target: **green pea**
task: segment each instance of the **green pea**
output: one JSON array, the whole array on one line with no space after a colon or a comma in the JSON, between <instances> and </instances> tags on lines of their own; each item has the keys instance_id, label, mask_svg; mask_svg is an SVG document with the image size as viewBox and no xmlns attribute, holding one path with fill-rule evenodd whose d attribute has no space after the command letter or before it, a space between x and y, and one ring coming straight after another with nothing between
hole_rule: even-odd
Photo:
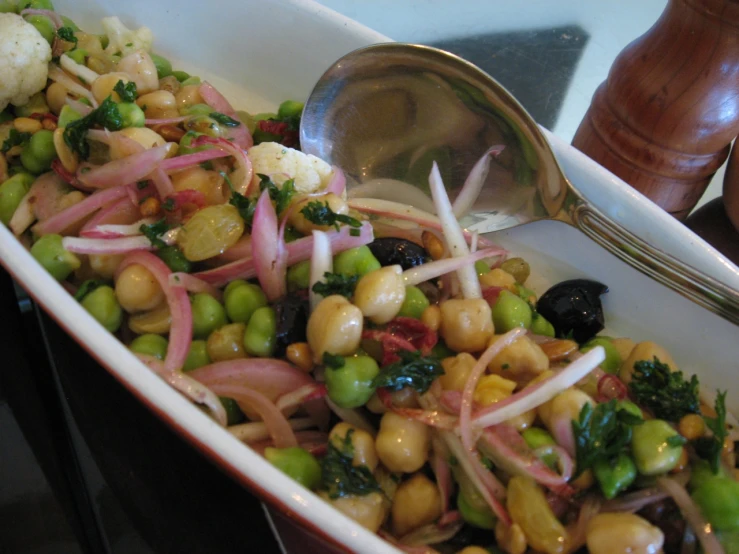
<instances>
[{"instance_id":1,"label":"green pea","mask_svg":"<svg viewBox=\"0 0 739 554\"><path fill-rule=\"evenodd\" d=\"M209 295L204 293L193 294L192 302L193 336L199 339L205 339L213 331L221 327L227 323L226 313L224 308L216 299Z\"/></svg>"},{"instance_id":2,"label":"green pea","mask_svg":"<svg viewBox=\"0 0 739 554\"><path fill-rule=\"evenodd\" d=\"M18 13L18 7L14 0L0 0L0 13Z\"/></svg>"},{"instance_id":3,"label":"green pea","mask_svg":"<svg viewBox=\"0 0 739 554\"><path fill-rule=\"evenodd\" d=\"M406 293L404 301L398 314L400 316L420 319L425 309L429 307L430 303L428 299L422 291L417 286L406 286Z\"/></svg>"},{"instance_id":4,"label":"green pea","mask_svg":"<svg viewBox=\"0 0 739 554\"><path fill-rule=\"evenodd\" d=\"M259 113L254 115L253 117L255 121L256 122L273 119L277 119L278 117L279 116L275 113L267 112L262 112L264 113Z\"/></svg>"},{"instance_id":5,"label":"green pea","mask_svg":"<svg viewBox=\"0 0 739 554\"><path fill-rule=\"evenodd\" d=\"M29 117L36 113L41 114L48 113L50 110L46 101L45 93L40 92L31 96L28 102L22 106L15 107L14 112L16 117Z\"/></svg>"},{"instance_id":6,"label":"green pea","mask_svg":"<svg viewBox=\"0 0 739 554\"><path fill-rule=\"evenodd\" d=\"M186 259L182 251L179 247L172 245L167 245L157 250L156 255L174 272L179 272L190 273L192 270L192 263Z\"/></svg>"},{"instance_id":7,"label":"green pea","mask_svg":"<svg viewBox=\"0 0 739 554\"><path fill-rule=\"evenodd\" d=\"M77 32L81 30L80 29L76 24L74 21L67 17L62 15L61 17L63 24L63 26L71 28L73 32Z\"/></svg>"},{"instance_id":8,"label":"green pea","mask_svg":"<svg viewBox=\"0 0 739 554\"><path fill-rule=\"evenodd\" d=\"M642 424L633 427L631 444L633 457L638 471L643 475L652 476L667 473L677 465L682 452L682 445L671 446L668 440L679 440L680 436L666 421L655 419L646 421Z\"/></svg>"},{"instance_id":9,"label":"green pea","mask_svg":"<svg viewBox=\"0 0 739 554\"><path fill-rule=\"evenodd\" d=\"M479 277L491 271L491 268L489 264L482 260L475 261L474 267Z\"/></svg>"},{"instance_id":10,"label":"green pea","mask_svg":"<svg viewBox=\"0 0 739 554\"><path fill-rule=\"evenodd\" d=\"M213 108L206 104L193 104L195 105L188 106L180 110L180 114L184 116L185 115L191 116L204 115L206 116L214 112Z\"/></svg>"},{"instance_id":11,"label":"green pea","mask_svg":"<svg viewBox=\"0 0 739 554\"><path fill-rule=\"evenodd\" d=\"M32 245L31 250L31 254L54 278L60 281L65 279L74 271L80 267L81 263L78 257L64 248L62 244L62 239L61 235L55 234L49 234L43 236Z\"/></svg>"},{"instance_id":12,"label":"green pea","mask_svg":"<svg viewBox=\"0 0 739 554\"><path fill-rule=\"evenodd\" d=\"M318 487L321 477L321 468L319 463L314 456L302 448L298 447L285 448L281 449L269 447L264 450L264 457L273 465L281 471L305 487L312 490Z\"/></svg>"},{"instance_id":13,"label":"green pea","mask_svg":"<svg viewBox=\"0 0 739 554\"><path fill-rule=\"evenodd\" d=\"M23 148L20 156L20 160L24 169L33 174L38 175L44 172L48 169L49 165L44 163L44 161L39 159L32 153L31 149L27 146Z\"/></svg>"},{"instance_id":14,"label":"green pea","mask_svg":"<svg viewBox=\"0 0 739 554\"><path fill-rule=\"evenodd\" d=\"M131 351L141 354L152 356L160 360L164 360L165 359L168 347L168 340L160 335L152 334L144 334L135 338L131 343L129 347Z\"/></svg>"},{"instance_id":15,"label":"green pea","mask_svg":"<svg viewBox=\"0 0 739 554\"><path fill-rule=\"evenodd\" d=\"M131 102L120 102L117 106L122 118L123 128L132 127L143 127L145 123L145 115L143 110L137 105Z\"/></svg>"},{"instance_id":16,"label":"green pea","mask_svg":"<svg viewBox=\"0 0 739 554\"><path fill-rule=\"evenodd\" d=\"M731 478L716 476L706 480L693 492L692 497L709 523L719 531L739 531L739 483Z\"/></svg>"},{"instance_id":17,"label":"green pea","mask_svg":"<svg viewBox=\"0 0 739 554\"><path fill-rule=\"evenodd\" d=\"M555 330L553 326L547 319L542 316L537 312L532 313L532 321L530 329L534 334L546 336L554 338L555 334Z\"/></svg>"},{"instance_id":18,"label":"green pea","mask_svg":"<svg viewBox=\"0 0 739 554\"><path fill-rule=\"evenodd\" d=\"M438 340L438 341L431 351L431 355L436 358L441 359L449 357L456 356L456 352L452 351L442 340Z\"/></svg>"},{"instance_id":19,"label":"green pea","mask_svg":"<svg viewBox=\"0 0 739 554\"><path fill-rule=\"evenodd\" d=\"M35 158L36 158L45 164L50 164L57 156L56 150L53 141L53 132L48 130L42 129L33 134L29 142L27 149L29 149Z\"/></svg>"},{"instance_id":20,"label":"green pea","mask_svg":"<svg viewBox=\"0 0 739 554\"><path fill-rule=\"evenodd\" d=\"M3 224L8 225L19 204L27 193L34 180L33 176L24 172L14 174L0 185L0 220Z\"/></svg>"},{"instance_id":21,"label":"green pea","mask_svg":"<svg viewBox=\"0 0 739 554\"><path fill-rule=\"evenodd\" d=\"M183 87L191 85L197 85L201 84L201 80L199 77L195 76L191 76L182 81L181 82L181 86Z\"/></svg>"},{"instance_id":22,"label":"green pea","mask_svg":"<svg viewBox=\"0 0 739 554\"><path fill-rule=\"evenodd\" d=\"M533 296L534 301L536 299L536 295L534 291L524 286L519 283L515 283L516 294L521 298L526 301L530 301Z\"/></svg>"},{"instance_id":23,"label":"green pea","mask_svg":"<svg viewBox=\"0 0 739 554\"><path fill-rule=\"evenodd\" d=\"M83 65L85 64L85 59L89 54L87 50L79 48L74 48L76 49L66 52L66 55L78 64Z\"/></svg>"},{"instance_id":24,"label":"green pea","mask_svg":"<svg viewBox=\"0 0 739 554\"><path fill-rule=\"evenodd\" d=\"M113 288L109 286L102 286L97 288L88 294L82 299L81 304L101 325L111 332L116 332L119 328L121 324L123 315L122 309L116 298Z\"/></svg>"},{"instance_id":25,"label":"green pea","mask_svg":"<svg viewBox=\"0 0 739 554\"><path fill-rule=\"evenodd\" d=\"M643 418L643 413L641 409L634 403L628 400L619 400L617 404L617 410L623 410L631 414L640 418Z\"/></svg>"},{"instance_id":26,"label":"green pea","mask_svg":"<svg viewBox=\"0 0 739 554\"><path fill-rule=\"evenodd\" d=\"M379 372L378 364L374 359L368 356L361 355L344 358L344 366L338 368L326 367L325 372L325 379L329 397L337 405L344 408L356 408L365 405L375 391L372 382Z\"/></svg>"},{"instance_id":27,"label":"green pea","mask_svg":"<svg viewBox=\"0 0 739 554\"><path fill-rule=\"evenodd\" d=\"M621 492L627 489L635 480L637 473L636 467L633 460L624 453L620 453L613 462L603 459L597 460L593 467L594 474L606 499L613 499Z\"/></svg>"},{"instance_id":28,"label":"green pea","mask_svg":"<svg viewBox=\"0 0 739 554\"><path fill-rule=\"evenodd\" d=\"M581 352L585 353L597 346L602 346L605 351L605 359L601 364L601 368L606 372L612 374L617 374L622 363L622 359L618 349L614 346L611 337L595 337L583 345L580 349Z\"/></svg>"},{"instance_id":29,"label":"green pea","mask_svg":"<svg viewBox=\"0 0 739 554\"><path fill-rule=\"evenodd\" d=\"M492 310L492 315L496 333L501 334L517 327L530 328L532 321L532 311L527 302L507 290L502 290Z\"/></svg>"},{"instance_id":30,"label":"green pea","mask_svg":"<svg viewBox=\"0 0 739 554\"><path fill-rule=\"evenodd\" d=\"M543 429L535 427L530 427L522 432L522 436L529 447L533 450L546 446L555 445L556 442L550 433ZM549 467L555 467L557 463L557 456L552 452L548 452L541 456L541 458Z\"/></svg>"},{"instance_id":31,"label":"green pea","mask_svg":"<svg viewBox=\"0 0 739 554\"><path fill-rule=\"evenodd\" d=\"M281 103L278 109L278 118L284 119L301 115L304 107L304 103L292 100L288 100L282 103Z\"/></svg>"},{"instance_id":32,"label":"green pea","mask_svg":"<svg viewBox=\"0 0 739 554\"><path fill-rule=\"evenodd\" d=\"M249 282L245 280L241 279L237 279L232 281L225 287L224 292L224 303L232 291L239 286L249 284Z\"/></svg>"},{"instance_id":33,"label":"green pea","mask_svg":"<svg viewBox=\"0 0 739 554\"><path fill-rule=\"evenodd\" d=\"M310 284L310 267L311 263L309 259L305 261L300 262L290 267L287 272L287 283L288 291L292 292L301 289L307 289Z\"/></svg>"},{"instance_id":34,"label":"green pea","mask_svg":"<svg viewBox=\"0 0 739 554\"><path fill-rule=\"evenodd\" d=\"M34 26L46 41L51 45L56 34L56 29L54 25L48 17L41 15L31 15L25 17L26 21Z\"/></svg>"},{"instance_id":35,"label":"green pea","mask_svg":"<svg viewBox=\"0 0 739 554\"><path fill-rule=\"evenodd\" d=\"M501 265L501 269L512 275L516 280L517 283L522 284L526 282L530 274L530 266L523 258L515 257L504 261Z\"/></svg>"},{"instance_id":36,"label":"green pea","mask_svg":"<svg viewBox=\"0 0 739 554\"><path fill-rule=\"evenodd\" d=\"M187 72L186 72L178 70L174 70L176 71L172 71L172 75L181 83L191 77L190 76Z\"/></svg>"},{"instance_id":37,"label":"green pea","mask_svg":"<svg viewBox=\"0 0 739 554\"><path fill-rule=\"evenodd\" d=\"M223 397L219 397L227 416L227 425L235 425L245 421L246 417L235 400L231 398Z\"/></svg>"},{"instance_id":38,"label":"green pea","mask_svg":"<svg viewBox=\"0 0 739 554\"><path fill-rule=\"evenodd\" d=\"M269 357L273 354L276 343L276 316L272 307L264 306L255 310L251 316L244 335L244 347L247 353L253 356L264 357Z\"/></svg>"},{"instance_id":39,"label":"green pea","mask_svg":"<svg viewBox=\"0 0 739 554\"><path fill-rule=\"evenodd\" d=\"M484 529L491 530L495 528L496 518L488 506L484 505L480 507L474 507L460 490L457 496L457 508L464 521L473 526Z\"/></svg>"},{"instance_id":40,"label":"green pea","mask_svg":"<svg viewBox=\"0 0 739 554\"><path fill-rule=\"evenodd\" d=\"M209 149L210 147L209 145L205 145L196 147L191 146L192 142L198 137L203 135L203 133L192 131L187 131L180 140L178 153L181 155L189 154Z\"/></svg>"},{"instance_id":41,"label":"green pea","mask_svg":"<svg viewBox=\"0 0 739 554\"><path fill-rule=\"evenodd\" d=\"M370 249L366 246L352 248L342 252L335 256L333 261L334 267L334 272L346 276L352 276L357 275L362 276L373 271L381 268L381 264L372 253Z\"/></svg>"},{"instance_id":42,"label":"green pea","mask_svg":"<svg viewBox=\"0 0 739 554\"><path fill-rule=\"evenodd\" d=\"M67 127L71 122L81 119L82 115L73 109L68 105L64 105L61 110L59 115L58 122L58 127L63 128Z\"/></svg>"},{"instance_id":43,"label":"green pea","mask_svg":"<svg viewBox=\"0 0 739 554\"><path fill-rule=\"evenodd\" d=\"M231 322L244 323L248 323L254 312L259 308L267 306L267 299L263 291L257 284L246 283L231 290L225 302L226 312Z\"/></svg>"},{"instance_id":44,"label":"green pea","mask_svg":"<svg viewBox=\"0 0 739 554\"><path fill-rule=\"evenodd\" d=\"M183 372L188 372L211 363L210 357L209 357L206 346L207 344L205 340L192 340L188 354L182 369Z\"/></svg>"},{"instance_id":45,"label":"green pea","mask_svg":"<svg viewBox=\"0 0 739 554\"><path fill-rule=\"evenodd\" d=\"M172 74L172 66L170 61L163 57L153 53L149 54L157 70L158 78L161 79L168 76Z\"/></svg>"}]
</instances>

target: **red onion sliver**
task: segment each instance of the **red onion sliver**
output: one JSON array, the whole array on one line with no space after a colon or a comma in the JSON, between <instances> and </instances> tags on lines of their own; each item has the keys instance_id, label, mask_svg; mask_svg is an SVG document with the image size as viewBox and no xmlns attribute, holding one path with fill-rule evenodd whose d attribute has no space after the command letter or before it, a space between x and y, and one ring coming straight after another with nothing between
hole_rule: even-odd
<instances>
[{"instance_id":1,"label":"red onion sliver","mask_svg":"<svg viewBox=\"0 0 739 554\"><path fill-rule=\"evenodd\" d=\"M446 258L423 264L409 269L403 272L404 281L407 286L414 285L436 278L459 269L466 266L473 266L476 261L486 258L504 254L505 250L501 248L488 248L456 258Z\"/></svg>"},{"instance_id":2,"label":"red onion sliver","mask_svg":"<svg viewBox=\"0 0 739 554\"><path fill-rule=\"evenodd\" d=\"M25 9L20 12L20 16L31 15L40 15L48 17L54 25L57 30L64 26L63 19L62 21L61 16L54 11L50 10L40 9Z\"/></svg>"},{"instance_id":3,"label":"red onion sliver","mask_svg":"<svg viewBox=\"0 0 739 554\"><path fill-rule=\"evenodd\" d=\"M333 412L338 416L340 420L345 422L357 428L365 431L375 438L377 431L370 421L360 412L358 410L339 407L327 396L325 399L326 403L332 412Z\"/></svg>"},{"instance_id":4,"label":"red onion sliver","mask_svg":"<svg viewBox=\"0 0 739 554\"><path fill-rule=\"evenodd\" d=\"M152 172L165 157L169 147L165 144L119 159L110 162L85 172L79 171L77 177L85 186L96 188L107 188L119 185L134 183L143 179Z\"/></svg>"},{"instance_id":5,"label":"red onion sliver","mask_svg":"<svg viewBox=\"0 0 739 554\"><path fill-rule=\"evenodd\" d=\"M157 219L149 218L144 218L129 224L104 224L84 229L79 233L81 237L92 238L99 238L106 239L140 235L141 233L140 229L141 225L149 225L155 223Z\"/></svg>"},{"instance_id":6,"label":"red onion sliver","mask_svg":"<svg viewBox=\"0 0 739 554\"><path fill-rule=\"evenodd\" d=\"M599 378L597 386L598 395L604 402L612 399L624 400L628 395L628 391L626 385L615 375L609 374L605 374Z\"/></svg>"},{"instance_id":7,"label":"red onion sliver","mask_svg":"<svg viewBox=\"0 0 739 554\"><path fill-rule=\"evenodd\" d=\"M276 407L281 411L289 410L299 407L304 403L325 397L327 393L326 385L317 383L311 383L302 386L294 390L279 397L275 403Z\"/></svg>"},{"instance_id":8,"label":"red onion sliver","mask_svg":"<svg viewBox=\"0 0 739 554\"><path fill-rule=\"evenodd\" d=\"M449 509L449 504L453 489L453 481L450 466L448 462L449 457L447 449L443 441L433 433L431 442L432 444L432 456L430 462L431 467L435 477L437 486L440 494L442 514L446 514Z\"/></svg>"},{"instance_id":9,"label":"red onion sliver","mask_svg":"<svg viewBox=\"0 0 739 554\"><path fill-rule=\"evenodd\" d=\"M159 167L168 173L170 173L207 161L228 156L231 154L223 150L214 148L166 159L162 162Z\"/></svg>"},{"instance_id":10,"label":"red onion sliver","mask_svg":"<svg viewBox=\"0 0 739 554\"><path fill-rule=\"evenodd\" d=\"M138 236L111 238L92 238L68 236L63 238L62 243L65 249L71 252L81 254L109 255L122 254L126 254L137 251L146 251L154 248L147 237L140 235Z\"/></svg>"},{"instance_id":11,"label":"red onion sliver","mask_svg":"<svg viewBox=\"0 0 739 554\"><path fill-rule=\"evenodd\" d=\"M251 237L249 234L244 234L232 247L216 257L217 261L231 262L250 257L252 256Z\"/></svg>"},{"instance_id":12,"label":"red onion sliver","mask_svg":"<svg viewBox=\"0 0 739 554\"><path fill-rule=\"evenodd\" d=\"M193 116L178 116L180 117L168 118L149 118L145 119L145 125L150 126L154 125L158 125L177 124L186 121Z\"/></svg>"},{"instance_id":13,"label":"red onion sliver","mask_svg":"<svg viewBox=\"0 0 739 554\"><path fill-rule=\"evenodd\" d=\"M597 346L548 379L524 389L501 401L476 412L472 419L476 426L485 427L503 422L539 406L573 385L596 368L605 358L605 352L602 347Z\"/></svg>"},{"instance_id":14,"label":"red onion sliver","mask_svg":"<svg viewBox=\"0 0 739 554\"><path fill-rule=\"evenodd\" d=\"M80 236L86 236L86 232L103 225L123 225L133 223L139 220L141 216L138 205L133 203L127 194L125 197L110 202L101 208L82 228L80 232ZM112 189L106 189L95 194L101 195Z\"/></svg>"},{"instance_id":15,"label":"red onion sliver","mask_svg":"<svg viewBox=\"0 0 739 554\"><path fill-rule=\"evenodd\" d=\"M140 264L150 271L164 292L170 310L171 320L167 353L164 362L164 369L170 371L176 371L181 369L187 357L192 339L192 313L189 298L184 288L169 286L169 276L172 272L163 261L153 254L146 252L134 252L125 257L117 269L117 275L130 265Z\"/></svg>"},{"instance_id":16,"label":"red onion sliver","mask_svg":"<svg viewBox=\"0 0 739 554\"><path fill-rule=\"evenodd\" d=\"M204 293L210 295L221 303L223 300L223 293L219 289L200 279L192 275L181 272L169 274L169 284L174 287L181 287L192 293Z\"/></svg>"},{"instance_id":17,"label":"red onion sliver","mask_svg":"<svg viewBox=\"0 0 739 554\"><path fill-rule=\"evenodd\" d=\"M286 294L286 270L284 246L281 248L278 230L278 222L274 207L271 201L268 190L264 190L261 195L255 207L252 229L252 248L255 271L261 287L269 300L274 300Z\"/></svg>"},{"instance_id":18,"label":"red onion sliver","mask_svg":"<svg viewBox=\"0 0 739 554\"><path fill-rule=\"evenodd\" d=\"M173 184L170 178L164 170L159 167L157 167L151 172L150 177L156 189L160 199L163 201L175 193Z\"/></svg>"},{"instance_id":19,"label":"red onion sliver","mask_svg":"<svg viewBox=\"0 0 739 554\"><path fill-rule=\"evenodd\" d=\"M332 193L340 197L344 197L346 190L346 178L344 172L339 168L335 166L332 166L333 173L331 178L324 191L326 193Z\"/></svg>"},{"instance_id":20,"label":"red onion sliver","mask_svg":"<svg viewBox=\"0 0 739 554\"><path fill-rule=\"evenodd\" d=\"M201 135L194 140L191 145L194 148L204 145L211 145L233 157L236 165L236 169L231 175L231 180L235 191L243 195L248 194L253 174L253 169L251 161L246 153L243 149L231 142L223 138L215 138L205 135Z\"/></svg>"},{"instance_id":21,"label":"red onion sliver","mask_svg":"<svg viewBox=\"0 0 739 554\"><path fill-rule=\"evenodd\" d=\"M551 429L552 435L557 443L571 456L575 456L576 452L576 449L574 433L572 427L572 419L568 416L560 415L553 417L551 424Z\"/></svg>"},{"instance_id":22,"label":"red onion sliver","mask_svg":"<svg viewBox=\"0 0 739 554\"><path fill-rule=\"evenodd\" d=\"M85 65L79 64L70 57L66 53L62 53L59 60L61 67L68 73L87 83L93 83L100 75L96 72L90 69Z\"/></svg>"},{"instance_id":23,"label":"red onion sliver","mask_svg":"<svg viewBox=\"0 0 739 554\"><path fill-rule=\"evenodd\" d=\"M82 116L88 115L93 109L92 107L77 100L70 97L66 97L65 101L67 105ZM90 131L93 131L91 130L88 131L88 137Z\"/></svg>"},{"instance_id":24,"label":"red onion sliver","mask_svg":"<svg viewBox=\"0 0 739 554\"><path fill-rule=\"evenodd\" d=\"M241 124L235 127L226 127L225 138L243 149L247 149L253 147L253 139L247 128L240 119L236 111L231 105L226 98L211 85L207 82L203 82L198 89L205 103L217 111L231 117Z\"/></svg>"},{"instance_id":25,"label":"red onion sliver","mask_svg":"<svg viewBox=\"0 0 739 554\"><path fill-rule=\"evenodd\" d=\"M76 95L81 96L89 100L94 108L98 106L98 104L91 91L86 88L71 77L58 66L54 64L49 64L48 78L64 86L67 90Z\"/></svg>"},{"instance_id":26,"label":"red onion sliver","mask_svg":"<svg viewBox=\"0 0 739 554\"><path fill-rule=\"evenodd\" d=\"M250 422L229 426L228 431L240 441L248 443L262 440L269 439L270 435L266 425L262 422ZM313 421L309 418L296 418L288 420L288 422L294 431L300 431L314 427Z\"/></svg>"},{"instance_id":27,"label":"red onion sliver","mask_svg":"<svg viewBox=\"0 0 739 554\"><path fill-rule=\"evenodd\" d=\"M490 165L491 157L496 157L502 152L505 147L503 144L490 147L475 164L467 177L463 186L456 198L453 204L453 213L458 218L465 216L473 206L477 200L481 192L488 174Z\"/></svg>"},{"instance_id":28,"label":"red onion sliver","mask_svg":"<svg viewBox=\"0 0 739 554\"><path fill-rule=\"evenodd\" d=\"M653 503L661 501L668 497L667 493L662 490L658 487L651 487L623 495L608 501L602 507L602 512L629 512L634 513Z\"/></svg>"}]
</instances>

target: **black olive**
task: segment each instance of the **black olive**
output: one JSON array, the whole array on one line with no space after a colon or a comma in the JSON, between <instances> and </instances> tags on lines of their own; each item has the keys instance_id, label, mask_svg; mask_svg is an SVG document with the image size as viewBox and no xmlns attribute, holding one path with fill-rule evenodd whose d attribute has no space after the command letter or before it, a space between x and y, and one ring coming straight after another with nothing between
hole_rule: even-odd
<instances>
[{"instance_id":1,"label":"black olive","mask_svg":"<svg viewBox=\"0 0 739 554\"><path fill-rule=\"evenodd\" d=\"M415 243L405 239L386 237L376 239L368 245L370 250L382 266L387 266L399 264L405 270L422 264L427 261L428 256L424 248Z\"/></svg>"},{"instance_id":2,"label":"black olive","mask_svg":"<svg viewBox=\"0 0 739 554\"><path fill-rule=\"evenodd\" d=\"M287 346L296 342L307 342L306 331L309 314L309 305L306 290L301 295L299 290L275 301L273 305L276 317L276 345L274 357L284 357Z\"/></svg>"},{"instance_id":3,"label":"black olive","mask_svg":"<svg viewBox=\"0 0 739 554\"><path fill-rule=\"evenodd\" d=\"M575 279L561 282L555 285L542 295L536 306L537 311L553 325L557 336L561 338L571 337L579 343L583 343L591 339L604 328L604 316L600 296L608 291L608 287L598 282L584 279Z\"/></svg>"}]
</instances>

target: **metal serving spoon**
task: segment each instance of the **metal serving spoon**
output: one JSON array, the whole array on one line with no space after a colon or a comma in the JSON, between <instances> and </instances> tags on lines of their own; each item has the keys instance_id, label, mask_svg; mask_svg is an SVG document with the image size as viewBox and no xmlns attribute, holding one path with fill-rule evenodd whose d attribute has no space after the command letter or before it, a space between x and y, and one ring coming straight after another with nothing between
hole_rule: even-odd
<instances>
[{"instance_id":1,"label":"metal serving spoon","mask_svg":"<svg viewBox=\"0 0 739 554\"><path fill-rule=\"evenodd\" d=\"M383 43L356 50L334 63L318 81L305 106L300 128L301 148L343 169L348 177L360 183L378 179L396 179L425 189L432 160L438 162L446 186L453 195L461 187L474 164L491 145L505 145L503 152L493 161L483 191L463 222L484 234L543 219L554 219L574 226L611 253L643 273L733 323L739 325L739 292L646 243L595 208L566 179L545 137L528 113L500 84L476 66L452 54L431 47L399 43Z\"/></svg>"}]
</instances>

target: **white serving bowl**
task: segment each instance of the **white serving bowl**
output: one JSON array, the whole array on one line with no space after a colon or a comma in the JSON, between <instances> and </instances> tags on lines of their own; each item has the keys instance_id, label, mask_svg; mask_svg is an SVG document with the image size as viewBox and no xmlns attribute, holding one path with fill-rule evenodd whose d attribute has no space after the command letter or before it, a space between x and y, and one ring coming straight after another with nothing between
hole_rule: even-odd
<instances>
[{"instance_id":1,"label":"white serving bowl","mask_svg":"<svg viewBox=\"0 0 739 554\"><path fill-rule=\"evenodd\" d=\"M99 18L115 14L131 26L147 25L155 32L155 50L171 59L176 67L208 79L230 99L236 108L255 112L273 109L285 98L305 99L318 77L335 59L363 45L388 39L308 0L221 0L217 2L130 0L126 2L56 0L57 9L86 29L100 29ZM114 336L104 330L58 283L40 267L6 228L0 225L0 262L32 297L117 380L190 443L280 513L293 520L330 549L377 553L398 551L339 512L297 484L229 434L140 363ZM576 276L600 280L611 288L604 300L609 332L642 340L654 340L669 349L684 371L698 374L707 391L728 388L730 409L739 413L739 387L735 378L738 328L653 282L605 252L576 230L556 222L542 222L497 234L494 239L530 261L535 275L533 286L540 292L550 283ZM568 176L583 193L617 220L664 249L739 289L739 270L707 244L611 174L567 145L552 138L555 150Z\"/></svg>"}]
</instances>

